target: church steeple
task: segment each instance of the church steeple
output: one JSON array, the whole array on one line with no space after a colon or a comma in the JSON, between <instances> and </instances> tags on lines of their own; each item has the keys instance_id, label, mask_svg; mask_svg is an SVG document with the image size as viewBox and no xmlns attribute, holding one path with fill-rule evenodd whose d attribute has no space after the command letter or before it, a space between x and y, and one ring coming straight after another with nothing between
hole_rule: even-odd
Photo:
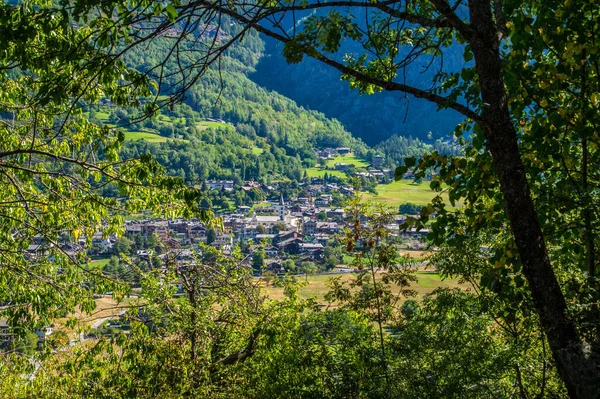
<instances>
[{"instance_id":1,"label":"church steeple","mask_svg":"<svg viewBox=\"0 0 600 399\"><path fill-rule=\"evenodd\" d=\"M281 191L280 195L279 204L278 208L279 212L280 221L284 221L285 217L285 204L283 195L283 191Z\"/></svg>"}]
</instances>

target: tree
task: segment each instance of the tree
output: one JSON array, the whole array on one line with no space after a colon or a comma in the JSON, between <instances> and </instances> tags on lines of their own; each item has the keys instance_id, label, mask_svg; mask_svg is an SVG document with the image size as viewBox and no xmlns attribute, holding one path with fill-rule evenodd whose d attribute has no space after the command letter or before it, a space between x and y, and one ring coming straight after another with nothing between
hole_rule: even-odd
<instances>
[{"instance_id":1,"label":"tree","mask_svg":"<svg viewBox=\"0 0 600 399\"><path fill-rule=\"evenodd\" d=\"M252 268L255 274L256 274L260 275L262 272L265 266L265 259L266 255L263 247L261 246L254 250L254 251L252 255Z\"/></svg>"},{"instance_id":2,"label":"tree","mask_svg":"<svg viewBox=\"0 0 600 399\"><path fill-rule=\"evenodd\" d=\"M120 237L115 240L115 241L113 245L113 252L115 255L120 256L121 254L130 255L132 244L131 240L125 237Z\"/></svg>"},{"instance_id":3,"label":"tree","mask_svg":"<svg viewBox=\"0 0 600 399\"><path fill-rule=\"evenodd\" d=\"M411 215L415 215L419 214L419 213L423 207L412 203L404 203L399 206L399 213L402 214Z\"/></svg>"},{"instance_id":4,"label":"tree","mask_svg":"<svg viewBox=\"0 0 600 399\"><path fill-rule=\"evenodd\" d=\"M277 233L282 232L280 231L284 231L287 229L287 225L286 227L285 223L278 222L273 226L273 230Z\"/></svg>"},{"instance_id":5,"label":"tree","mask_svg":"<svg viewBox=\"0 0 600 399\"><path fill-rule=\"evenodd\" d=\"M301 273L305 274L305 279L307 282L308 276L308 275L312 275L316 273L318 270L317 266L312 262L305 261L300 264L300 265L297 269L299 273Z\"/></svg>"},{"instance_id":6,"label":"tree","mask_svg":"<svg viewBox=\"0 0 600 399\"><path fill-rule=\"evenodd\" d=\"M327 218L327 213L323 211L322 211L317 214L318 221L322 222L327 221L328 217Z\"/></svg>"},{"instance_id":7,"label":"tree","mask_svg":"<svg viewBox=\"0 0 600 399\"><path fill-rule=\"evenodd\" d=\"M212 244L216 239L217 237L216 232L214 228L209 228L207 232L207 236L206 243L208 245Z\"/></svg>"},{"instance_id":8,"label":"tree","mask_svg":"<svg viewBox=\"0 0 600 399\"><path fill-rule=\"evenodd\" d=\"M98 231L106 236L122 232L123 219L120 215L145 209L192 215L191 206L200 198L195 191L185 188L178 179L167 177L158 163L146 155L131 159L121 159L119 152L125 137L121 131L92 123L85 117L84 103L94 103L103 97L117 105L137 105L139 96L151 96L151 83L138 72L126 68L121 59L106 62L109 43L97 41L93 44L67 11L35 2L24 4L2 2L0 6L0 23L4 32L0 38L0 47L6 50L0 54L0 185L2 211L0 215L0 281L0 302L8 305L0 309L1 317L21 335L79 308L83 313L93 310L95 292L114 292L117 297L128 288L103 276L100 270L87 270L86 250L73 254L67 250L69 243L82 241L91 246L92 238ZM30 254L27 249L35 243L41 243L37 254ZM103 197L105 188L109 188L120 197Z\"/></svg>"},{"instance_id":9,"label":"tree","mask_svg":"<svg viewBox=\"0 0 600 399\"><path fill-rule=\"evenodd\" d=\"M291 259L287 259L282 262L282 266L283 266L286 272L296 273L296 266L295 262Z\"/></svg>"},{"instance_id":10,"label":"tree","mask_svg":"<svg viewBox=\"0 0 600 399\"><path fill-rule=\"evenodd\" d=\"M262 273L262 278L265 283L265 286L269 286L274 280L277 277L275 273L269 270L266 271Z\"/></svg>"},{"instance_id":11,"label":"tree","mask_svg":"<svg viewBox=\"0 0 600 399\"><path fill-rule=\"evenodd\" d=\"M344 230L343 243L346 247L346 251L353 259L350 265L359 271L353 280L345 281L340 277L333 278L330 282L331 289L326 295L326 301L339 303L343 307L361 312L378 325L379 338L380 360L385 379L385 385L392 385L388 373L388 358L386 354L386 349L384 327L395 322L399 314L399 296L413 296L414 292L408 288L412 282L416 280L411 270L400 267L398 248L390 238L390 232L386 227L393 219L393 215L381 205L374 205L369 202L363 202L356 193L350 200L346 211L349 216L349 227ZM391 289L392 282L399 288L394 294ZM369 223L362 225L361 220L365 215Z\"/></svg>"},{"instance_id":12,"label":"tree","mask_svg":"<svg viewBox=\"0 0 600 399\"><path fill-rule=\"evenodd\" d=\"M182 37L197 28L190 20L218 26L222 16L235 19L238 26L230 41L212 41L213 46L198 55L197 62L184 66L183 91L238 39L253 29L285 44L284 54L290 62L299 62L307 55L339 70L352 87L367 94L382 90L398 91L455 111L467 118L454 133L472 132L472 141L466 142L468 158L454 159L434 153L418 162L421 178L427 169L438 168L441 174L430 186L440 190L442 181L449 184L450 201L464 200L466 211L451 216L440 199L421 211L421 224L436 210L438 227L444 222L456 228L457 237L443 237L457 246L469 238L463 227L480 234L511 231L510 237L495 245L491 257L502 274L521 274L563 381L572 397L594 397L598 389L597 315L568 308L565 291L576 309L588 309L597 301L595 221L593 215L595 195L592 162L595 155L598 88L589 82L598 82L598 69L592 55L597 52L598 9L584 0L537 2L470 0L467 5L459 1L431 0L376 2L270 2L255 5L200 1L134 8L114 7L126 16L123 29L114 28L111 4L77 3L67 11L26 6L24 10L8 9L16 14L5 20L17 22L24 12L28 21L50 20L43 25L18 26L14 29L38 29L68 36L69 41L87 43L75 27L92 19L93 32L84 31L95 45L117 48L124 41L129 47L147 42L170 27L183 27ZM146 76L121 70L123 65L87 46L77 46L77 60L95 59L96 63L64 63L65 49L52 42L39 44L45 35L3 35L1 48L29 49L30 54L8 52L8 66L17 58L24 68L33 69L34 49L45 47L59 58L56 64L49 63L45 53L38 65L51 65L53 70L31 70L41 102L79 97L91 86L70 78L82 70L90 83L109 68L112 76L125 76L122 81L147 83ZM442 57L444 47L462 50L466 64L459 72L438 70L425 86L402 81L400 70L428 57ZM125 90L115 83L107 89L118 102L137 97L126 91L140 86L124 84ZM580 297L563 276L573 271L584 278L581 287L587 294ZM285 13L312 13L295 29L287 30ZM21 118L30 121L26 137L39 139L35 114L30 107ZM347 38L362 48L343 59L335 54ZM582 224L552 233L551 221L572 222L575 213ZM137 12L140 20L160 29L130 34L139 20L128 16ZM189 52L176 43L168 56L186 60ZM260 134L274 139L274 127L261 120ZM567 258L572 253L585 262L585 269L579 272ZM4 242L10 241L16 223L8 227ZM567 201L556 201L554 192L567 195ZM2 198L19 198L15 188ZM339 5L359 12L339 13ZM439 237L450 229L439 229L431 235ZM573 150L562 144L571 141L577 144ZM415 159L406 161L406 167L415 167ZM566 131L564 137L556 138L555 131ZM21 149L6 154L20 156ZM259 162L256 166L258 176L262 175ZM402 176L406 169L399 168L397 175ZM98 97L98 90L87 95ZM569 217L560 217L562 209Z\"/></svg>"}]
</instances>

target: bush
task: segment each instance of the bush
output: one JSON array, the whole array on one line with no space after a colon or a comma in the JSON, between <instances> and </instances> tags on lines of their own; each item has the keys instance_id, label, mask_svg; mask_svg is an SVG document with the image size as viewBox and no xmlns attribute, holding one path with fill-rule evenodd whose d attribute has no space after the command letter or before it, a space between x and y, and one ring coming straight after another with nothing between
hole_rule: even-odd
<instances>
[{"instance_id":1,"label":"bush","mask_svg":"<svg viewBox=\"0 0 600 399\"><path fill-rule=\"evenodd\" d=\"M404 203L399 206L399 213L402 214L414 215L419 214L421 210L424 207L415 204L409 203Z\"/></svg>"}]
</instances>

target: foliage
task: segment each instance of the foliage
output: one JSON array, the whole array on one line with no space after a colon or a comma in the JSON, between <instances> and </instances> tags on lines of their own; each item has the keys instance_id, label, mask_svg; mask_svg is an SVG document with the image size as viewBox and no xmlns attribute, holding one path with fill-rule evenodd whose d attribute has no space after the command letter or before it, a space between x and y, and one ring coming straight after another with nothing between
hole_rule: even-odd
<instances>
[{"instance_id":1,"label":"foliage","mask_svg":"<svg viewBox=\"0 0 600 399\"><path fill-rule=\"evenodd\" d=\"M112 291L119 296L126 288L105 277L99 271L83 268L87 261L82 245L90 245L96 231L105 236L122 233L123 219L120 215L145 209L169 215L192 215L200 194L184 187L179 179L167 177L160 165L146 155L131 160L119 157L124 138L121 132L91 122L84 117L82 106L83 101L96 102L103 96L119 106L137 106L141 97L150 95L152 88L149 80L137 71L128 69L122 60L107 56L108 44L104 39L90 40L92 25L76 25L68 11L43 2L29 2L16 5L3 2L0 6L1 46L0 61L0 188L2 199L0 238L1 267L0 289L1 315L19 335L47 325L56 317L74 311L76 306L85 311L93 310L93 294ZM115 188L116 197L106 198L101 192L108 184Z\"/></svg>"},{"instance_id":2,"label":"foliage","mask_svg":"<svg viewBox=\"0 0 600 399\"><path fill-rule=\"evenodd\" d=\"M399 206L399 211L397 211L401 214L410 215L418 215L423 207L423 206L416 205L412 203L404 203Z\"/></svg>"},{"instance_id":3,"label":"foliage","mask_svg":"<svg viewBox=\"0 0 600 399\"><path fill-rule=\"evenodd\" d=\"M517 388L522 396L545 395L556 397L565 395L555 371L548 368L549 359L546 353L541 353L539 334L531 336L522 333L517 338L495 324L494 317L487 311L488 303L475 295L459 290L440 290L425 298L418 311L405 318L396 328L397 339L389 340L390 352L397 355L392 359L398 361L391 366L395 375L411 375L403 380L401 387L406 397L502 397Z\"/></svg>"},{"instance_id":4,"label":"foliage","mask_svg":"<svg viewBox=\"0 0 600 399\"><path fill-rule=\"evenodd\" d=\"M375 148L383 153L385 164L392 168L394 168L404 163L404 159L408 157L420 157L428 153L435 151L441 154L448 155L458 155L460 152L460 148L458 145L444 141L440 139L435 140L431 145L421 140L403 136L393 135L375 146Z\"/></svg>"}]
</instances>

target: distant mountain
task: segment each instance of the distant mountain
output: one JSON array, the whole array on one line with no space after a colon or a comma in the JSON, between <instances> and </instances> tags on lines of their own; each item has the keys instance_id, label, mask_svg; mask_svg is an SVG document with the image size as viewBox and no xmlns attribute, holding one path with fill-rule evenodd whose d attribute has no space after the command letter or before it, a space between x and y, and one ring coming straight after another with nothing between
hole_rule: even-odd
<instances>
[{"instance_id":1,"label":"distant mountain","mask_svg":"<svg viewBox=\"0 0 600 399\"><path fill-rule=\"evenodd\" d=\"M256 66L256 72L249 75L252 80L265 88L276 91L305 107L322 112L329 118L338 119L356 137L360 138L370 145L374 145L395 134L402 136L425 139L431 131L433 138L445 138L463 118L456 112L449 110L437 111L437 106L410 96L406 97L401 92L383 92L368 96L361 96L355 91L350 90L347 82L341 81L339 72L328 66L307 57L300 64L288 65L281 53L281 45L271 40L266 40L265 54ZM423 68L416 66L406 72L406 82L427 89L431 84L431 79L435 65L430 70L423 72ZM444 70L456 70L462 66L462 50L444 55Z\"/></svg>"}]
</instances>

